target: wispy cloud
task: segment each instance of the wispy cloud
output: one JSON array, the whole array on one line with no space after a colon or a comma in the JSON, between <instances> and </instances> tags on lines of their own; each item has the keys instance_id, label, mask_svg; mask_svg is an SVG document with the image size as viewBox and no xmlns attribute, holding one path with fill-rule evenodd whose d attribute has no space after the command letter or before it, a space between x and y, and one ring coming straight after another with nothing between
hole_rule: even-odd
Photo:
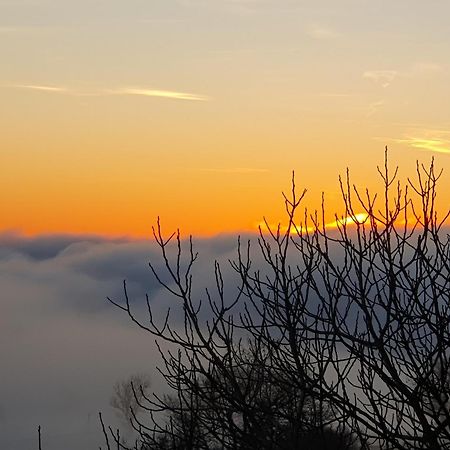
<instances>
[{"instance_id":1,"label":"wispy cloud","mask_svg":"<svg viewBox=\"0 0 450 450\"><path fill-rule=\"evenodd\" d=\"M370 117L377 113L383 106L385 103L385 101L383 100L377 100L379 101L375 101L369 104L368 112L367 113L367 117Z\"/></svg>"},{"instance_id":2,"label":"wispy cloud","mask_svg":"<svg viewBox=\"0 0 450 450\"><path fill-rule=\"evenodd\" d=\"M170 18L168 17L164 18L160 18L154 17L156 18L146 18L138 20L138 23L147 24L159 24L163 25L170 24L178 24L187 22L187 19L179 18Z\"/></svg>"},{"instance_id":3,"label":"wispy cloud","mask_svg":"<svg viewBox=\"0 0 450 450\"><path fill-rule=\"evenodd\" d=\"M221 3L230 4L245 4L243 5L251 4L249 5L255 4L259 4L264 3L263 0L218 0L220 1L214 0L179 0L179 4L180 3L187 6L195 6L216 5L220 5Z\"/></svg>"},{"instance_id":4,"label":"wispy cloud","mask_svg":"<svg viewBox=\"0 0 450 450\"><path fill-rule=\"evenodd\" d=\"M329 40L334 39L340 36L340 34L334 30L329 27L317 24L312 24L307 27L305 31L308 36L314 39L321 40Z\"/></svg>"},{"instance_id":5,"label":"wispy cloud","mask_svg":"<svg viewBox=\"0 0 450 450\"><path fill-rule=\"evenodd\" d=\"M434 76L440 73L442 73L448 70L448 66L432 62L416 62L409 67L402 70L368 70L364 72L362 76L385 88L391 85L394 80L399 77L406 78L414 78L421 77L419 78Z\"/></svg>"},{"instance_id":6,"label":"wispy cloud","mask_svg":"<svg viewBox=\"0 0 450 450\"><path fill-rule=\"evenodd\" d=\"M171 99L182 100L203 101L207 101L211 99L206 96L195 94L190 93L173 91L165 90L159 90L140 88L120 88L120 89L108 91L112 94L123 95L134 95L150 97L159 97Z\"/></svg>"},{"instance_id":7,"label":"wispy cloud","mask_svg":"<svg viewBox=\"0 0 450 450\"><path fill-rule=\"evenodd\" d=\"M440 153L450 154L450 139L438 138L433 139L417 137L410 137L402 139L396 139L395 141L398 143L405 144L411 147L422 150L435 152Z\"/></svg>"},{"instance_id":8,"label":"wispy cloud","mask_svg":"<svg viewBox=\"0 0 450 450\"><path fill-rule=\"evenodd\" d=\"M262 168L240 167L236 167L234 168L203 168L199 169L199 170L207 172L228 173L242 174L257 173L266 173L270 171L267 169Z\"/></svg>"},{"instance_id":9,"label":"wispy cloud","mask_svg":"<svg viewBox=\"0 0 450 450\"><path fill-rule=\"evenodd\" d=\"M0 35L31 33L37 33L57 31L62 29L64 27L55 25L0 25Z\"/></svg>"},{"instance_id":10,"label":"wispy cloud","mask_svg":"<svg viewBox=\"0 0 450 450\"><path fill-rule=\"evenodd\" d=\"M260 8L271 4L273 0L177 0L181 5L186 7L217 8L223 11L236 14L242 14L247 15L255 12Z\"/></svg>"},{"instance_id":11,"label":"wispy cloud","mask_svg":"<svg viewBox=\"0 0 450 450\"><path fill-rule=\"evenodd\" d=\"M364 78L371 80L377 84L378 84L385 88L389 86L398 75L398 71L394 70L370 70L364 72L363 75Z\"/></svg>"},{"instance_id":12,"label":"wispy cloud","mask_svg":"<svg viewBox=\"0 0 450 450\"><path fill-rule=\"evenodd\" d=\"M347 93L343 93L335 92L337 93L329 92L322 92L318 95L321 97L330 98L345 98L354 97L355 95L356 94Z\"/></svg>"},{"instance_id":13,"label":"wispy cloud","mask_svg":"<svg viewBox=\"0 0 450 450\"><path fill-rule=\"evenodd\" d=\"M446 69L440 64L439 64L431 62L418 62L413 65L410 71L411 76L412 75L433 75L444 71Z\"/></svg>"},{"instance_id":14,"label":"wispy cloud","mask_svg":"<svg viewBox=\"0 0 450 450\"><path fill-rule=\"evenodd\" d=\"M42 5L43 3L47 3L47 0L0 0L0 6L16 6L20 5L21 6Z\"/></svg>"},{"instance_id":15,"label":"wispy cloud","mask_svg":"<svg viewBox=\"0 0 450 450\"><path fill-rule=\"evenodd\" d=\"M275 10L278 12L289 12L296 11L302 7L299 4L298 0L283 0L282 2L279 0L176 0L180 5L184 7L204 8L206 9L219 11L221 13L234 14L246 17L258 14L270 13Z\"/></svg>"},{"instance_id":16,"label":"wispy cloud","mask_svg":"<svg viewBox=\"0 0 450 450\"><path fill-rule=\"evenodd\" d=\"M167 90L150 89L138 87L123 87L115 89L108 89L82 90L64 87L65 86L25 84L12 84L3 87L11 88L31 90L51 93L55 93L76 96L109 96L128 95L150 97L157 97L177 100L200 101L207 101L211 98L203 95Z\"/></svg>"},{"instance_id":17,"label":"wispy cloud","mask_svg":"<svg viewBox=\"0 0 450 450\"><path fill-rule=\"evenodd\" d=\"M1 26L0 27L0 34L6 34L13 33L23 30L19 27Z\"/></svg>"},{"instance_id":18,"label":"wispy cloud","mask_svg":"<svg viewBox=\"0 0 450 450\"><path fill-rule=\"evenodd\" d=\"M439 129L414 127L407 131L402 138L382 138L384 142L389 141L419 150L445 154L450 154L450 130L444 129ZM381 138L376 138L377 140L381 140Z\"/></svg>"},{"instance_id":19,"label":"wispy cloud","mask_svg":"<svg viewBox=\"0 0 450 450\"><path fill-rule=\"evenodd\" d=\"M69 91L67 88L59 86L37 85L36 85L15 84L17 85L10 85L10 87L21 89L27 89L39 91L49 92L60 93L65 93L63 92L69 93Z\"/></svg>"}]
</instances>

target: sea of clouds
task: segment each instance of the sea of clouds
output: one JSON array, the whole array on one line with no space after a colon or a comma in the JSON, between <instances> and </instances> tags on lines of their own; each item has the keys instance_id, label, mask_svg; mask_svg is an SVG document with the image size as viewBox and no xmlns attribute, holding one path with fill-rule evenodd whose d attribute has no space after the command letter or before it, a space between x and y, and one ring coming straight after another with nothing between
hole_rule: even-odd
<instances>
[{"instance_id":1,"label":"sea of clouds","mask_svg":"<svg viewBox=\"0 0 450 450\"><path fill-rule=\"evenodd\" d=\"M153 240L107 239L96 236L55 235L28 237L12 233L2 233L0 237L0 450L37 450L37 427L41 424L43 450L89 450L104 445L98 414L101 410L106 423L127 430L110 404L114 384L134 374L148 374L151 380L151 390L160 393L165 391L165 384L155 368L163 365L155 343L155 337L141 329L121 310L108 301L107 296L119 303L124 303L123 281L126 279L132 311L144 324L147 319L146 293L156 320L162 322L169 307L171 311L170 324L176 329L183 330L183 310L178 299L168 293L155 278L149 267L150 261L163 281L170 284L161 251ZM226 299L234 299L240 279L229 263L237 258L237 236L223 235L194 240L194 249L199 255L193 270L192 300L207 304L205 289L215 296L214 260L221 263ZM248 238L252 240L252 270L267 270L255 236L242 236L243 251ZM175 263L176 247L172 245L168 253ZM208 308L202 308L202 321L208 320ZM337 259L343 260L337 247L332 252ZM294 252L291 262L298 263L298 253ZM188 242L183 240L184 251L188 250ZM442 232L444 238L450 230L446 227Z\"/></svg>"},{"instance_id":2,"label":"sea of clouds","mask_svg":"<svg viewBox=\"0 0 450 450\"><path fill-rule=\"evenodd\" d=\"M0 234L0 381L0 449L5 450L25 450L37 448L37 427L41 424L43 450L61 450L98 449L103 440L97 412L102 411L106 422L117 426L121 423L109 404L114 383L136 373L146 373L152 378L152 390L160 392L165 388L155 369L161 362L153 337L133 324L125 313L107 301L108 296L119 302L123 301L123 280L127 280L132 306L138 317L145 319L145 294L147 293L156 315L162 317L169 306L173 309L172 324L181 323L182 314L174 297L167 294L155 279L148 265L149 260L164 274L163 262L159 250L152 241L134 241L125 239L109 240L94 236L69 236L53 235L28 238L12 233ZM214 288L214 260L222 261L226 285L236 285L238 281L229 268L228 259L236 258L236 237L221 236L208 239L198 239L195 244L200 256L194 270L194 298L205 298L204 287Z\"/></svg>"}]
</instances>

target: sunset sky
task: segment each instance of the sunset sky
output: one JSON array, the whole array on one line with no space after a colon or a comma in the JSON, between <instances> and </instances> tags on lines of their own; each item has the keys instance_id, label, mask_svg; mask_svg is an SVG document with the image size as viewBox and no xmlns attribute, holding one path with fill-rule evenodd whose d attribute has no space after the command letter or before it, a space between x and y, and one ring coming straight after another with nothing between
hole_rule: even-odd
<instances>
[{"instance_id":1,"label":"sunset sky","mask_svg":"<svg viewBox=\"0 0 450 450\"><path fill-rule=\"evenodd\" d=\"M0 230L27 234L58 233L147 236L158 214L166 227L202 235L253 230L265 215L272 222L282 220L282 190L289 189L291 171L295 169L298 186L310 190L306 203L310 208L320 207L320 193L324 190L330 212L341 210L337 178L349 166L356 184L376 189L376 165L383 162L385 144L389 147L392 165L399 165L402 179L413 174L416 159L428 164L432 155L445 172L441 185L440 210L447 208L450 185L450 2L446 0L378 0L307 1L287 0L0 0L0 207Z\"/></svg>"},{"instance_id":2,"label":"sunset sky","mask_svg":"<svg viewBox=\"0 0 450 450\"><path fill-rule=\"evenodd\" d=\"M114 383L134 373L149 373L155 392L166 390L155 367L162 364L153 336L140 332L124 313L107 302L106 297L123 302L123 279L127 280L133 305L142 313L146 292L156 315L171 309L175 327L184 328L182 306L158 284L148 268L149 260L164 275L164 262L156 245L148 238L159 215L165 232L179 227L183 235L193 233L199 256L193 270L193 298L206 301L205 291L216 293L214 260L222 264L226 295L241 282L228 262L236 258L236 233L252 238L264 216L271 225L284 220L283 191L289 191L293 169L299 191L308 188L304 206L319 210L322 191L326 195L327 223L333 225L334 213L343 214L338 179L348 169L359 188L381 189L376 165L383 165L385 145L393 168L398 165L401 181L414 176L417 159L427 165L434 156L437 167L444 169L437 200L438 213L448 209L450 201L450 0L0 0L0 364L0 449L27 450L37 447L37 425L42 425L45 450L90 450L104 445L96 414L102 410L109 425L118 420L109 403ZM264 276L264 256L256 244L252 268Z\"/></svg>"}]
</instances>

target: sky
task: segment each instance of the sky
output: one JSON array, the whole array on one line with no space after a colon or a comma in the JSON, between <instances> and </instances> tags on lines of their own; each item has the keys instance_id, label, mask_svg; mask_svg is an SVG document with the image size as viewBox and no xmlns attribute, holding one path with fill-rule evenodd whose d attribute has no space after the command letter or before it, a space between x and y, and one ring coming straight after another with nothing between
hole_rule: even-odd
<instances>
[{"instance_id":1,"label":"sky","mask_svg":"<svg viewBox=\"0 0 450 450\"><path fill-rule=\"evenodd\" d=\"M416 159L427 164L433 155L442 169L449 171L450 137L450 61L449 1L424 2L417 0L378 1L354 0L309 2L297 0L0 0L0 112L1 134L0 167L0 229L36 236L42 233L65 233L147 237L158 215L168 229L180 228L186 233L204 235L255 230L265 215L273 223L283 220L282 190L289 190L292 169L296 174L297 186L310 190L304 206L319 208L321 192L325 193L329 214L342 210L337 177L349 167L355 183L377 190L377 164L383 164L384 146L389 146L392 165L399 165L402 179L413 174ZM442 191L450 189L450 175L441 180ZM443 199L441 209L448 207Z\"/></svg>"},{"instance_id":2,"label":"sky","mask_svg":"<svg viewBox=\"0 0 450 450\"><path fill-rule=\"evenodd\" d=\"M329 224L343 209L338 179L349 168L353 181L362 189L381 190L376 166L383 164L385 145L393 168L398 165L401 181L414 176L416 160L428 165L434 156L437 167L444 169L437 198L438 212L448 210L450 186L450 37L448 0L316 0L0 0L0 448L7 450L35 449L37 424L42 424L45 450L95 448L102 444L96 415L101 409L110 424L117 419L108 404L114 383L134 373L149 372L154 390L164 389L155 369L159 359L153 339L134 327L123 314L107 302L106 297L122 300L122 279L127 279L138 311L146 291L156 311L162 312L174 303L151 278L147 262L162 263L150 236L158 215L166 233L179 227L184 235L194 233L201 258L195 270L199 282L194 293L199 298L212 281L213 260L226 261L235 256L236 234L254 232L265 216L270 224L285 220L282 192L290 190L291 174L295 171L297 189L309 189L304 204L311 211L319 207L324 192ZM229 269L224 284L234 286Z\"/></svg>"}]
</instances>

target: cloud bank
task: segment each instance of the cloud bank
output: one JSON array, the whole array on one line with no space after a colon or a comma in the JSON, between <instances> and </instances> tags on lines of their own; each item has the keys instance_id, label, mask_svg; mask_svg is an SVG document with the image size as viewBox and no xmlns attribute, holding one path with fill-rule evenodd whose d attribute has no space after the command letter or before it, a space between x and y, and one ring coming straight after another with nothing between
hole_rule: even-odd
<instances>
[{"instance_id":1,"label":"cloud bank","mask_svg":"<svg viewBox=\"0 0 450 450\"><path fill-rule=\"evenodd\" d=\"M132 324L127 316L105 300L108 295L120 303L123 299L122 282L126 278L136 315L143 318L145 293L149 295L157 317L162 317L168 306L173 308L173 323L181 323L181 311L170 296L163 292L150 272L148 261L153 261L158 269L162 269L159 252L152 243L121 240L112 241L93 236L45 236L29 238L10 233L0 235L0 276L2 311L0 318L0 359L2 363L2 382L0 386L0 449L5 450L27 450L37 447L37 425L42 425L43 447L47 450L74 450L96 448L103 444L97 414L101 410L109 423L117 422L109 401L114 383L136 372L148 373L152 379L152 388L157 391L162 389L155 367L160 362L153 338ZM197 246L201 256L195 275L198 281L194 295L198 298L204 297L203 289L213 282L212 260L221 260L226 264L227 259L234 257L235 238L225 236L220 238L199 240ZM229 270L225 275L225 282L229 285L234 284Z\"/></svg>"},{"instance_id":2,"label":"cloud bank","mask_svg":"<svg viewBox=\"0 0 450 450\"><path fill-rule=\"evenodd\" d=\"M10 233L0 235L0 276L2 311L0 318L0 359L3 363L0 387L0 449L5 450L28 450L37 447L37 426L41 424L43 432L43 447L47 450L74 450L96 448L103 444L97 413L102 410L107 423L118 424L117 419L109 403L114 383L136 373L148 373L152 380L151 390L159 392L165 390L156 369L161 363L153 337L132 324L126 314L109 303L106 296L119 303L123 302L122 282L126 278L134 314L142 320L146 319L145 292L149 295L155 318L162 320L168 308L172 311L170 322L175 328L183 329L183 311L176 299L166 293L155 280L147 265L150 260L167 283L159 250L151 241L108 240L94 236L44 236L29 238ZM206 305L205 287L215 293L214 260L221 262L226 296L233 298L240 280L227 262L236 258L236 236L217 236L193 241L200 257L194 267L192 298ZM263 260L257 245L253 245L252 270L261 269L261 278L265 273ZM202 310L202 319L208 319L208 311ZM329 223L330 231L338 223ZM355 220L364 221L365 217L359 216ZM350 222L347 217L340 222Z\"/></svg>"}]
</instances>

